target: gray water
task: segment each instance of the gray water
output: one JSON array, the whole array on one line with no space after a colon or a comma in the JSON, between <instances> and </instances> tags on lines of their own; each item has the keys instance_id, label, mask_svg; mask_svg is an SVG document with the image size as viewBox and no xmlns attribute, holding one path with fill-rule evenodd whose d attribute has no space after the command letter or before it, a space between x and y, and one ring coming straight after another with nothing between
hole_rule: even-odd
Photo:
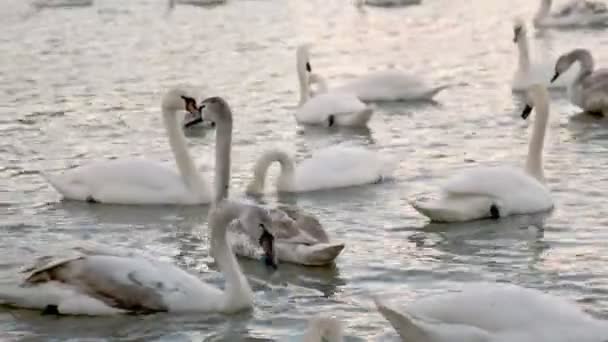
<instances>
[{"instance_id":1,"label":"gray water","mask_svg":"<svg viewBox=\"0 0 608 342\"><path fill-rule=\"evenodd\" d=\"M401 160L393 181L377 185L281 198L269 194L264 201L294 203L318 216L333 238L348 244L333 268L309 268L284 265L275 273L252 261L241 262L255 292L255 310L234 316L161 314L152 316L104 318L47 317L31 311L0 308L0 339L7 340L252 341L280 340L301 336L309 316L319 313L340 317L350 340L395 339L395 333L375 310L369 296L379 294L406 303L412 299L458 287L462 282L482 280L510 282L543 290L576 301L595 316L608 318L608 210L604 193L608 188L608 136L605 122L576 115L577 111L560 93L553 94L551 122L545 152L545 171L557 206L552 213L454 225L431 225L408 205L407 198L432 188L438 181L463 168L481 164L521 164L525 157L529 123L519 119L524 100L511 92L510 81L516 66L516 49L512 42L512 18L518 14L530 19L536 8L536 0L425 0L421 6L359 11L347 0L229 0L226 5L210 8L178 7L168 15L164 0L97 0L94 7L31 12L22 0L2 0L0 8L0 211L0 282L18 283L21 267L40 255L61 251L66 242L83 239L141 250L183 266L204 280L223 287L223 281L207 251L206 207L138 207L91 205L63 201L38 173L42 171L52 173L97 160L138 156L173 163L158 111L161 93L180 82L201 85L206 96L225 96L235 113L232 197L240 197L254 161L263 150L280 145L302 158L317 148L343 141L357 141ZM367 130L332 130L297 127L293 115L298 96L295 69L295 47L302 42L313 42L313 66L334 85L364 72L394 65L437 84L452 84L431 103L380 104ZM600 67L608 64L608 37L603 30L581 30L532 32L535 45L555 55L575 47L591 48ZM196 131L188 140L203 172L212 173L214 132Z\"/></svg>"}]
</instances>

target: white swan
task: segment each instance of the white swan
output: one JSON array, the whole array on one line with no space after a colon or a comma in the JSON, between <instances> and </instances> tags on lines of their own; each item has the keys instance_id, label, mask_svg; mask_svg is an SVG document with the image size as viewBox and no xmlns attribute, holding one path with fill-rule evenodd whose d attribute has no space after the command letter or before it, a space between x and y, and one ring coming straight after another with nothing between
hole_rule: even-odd
<instances>
[{"instance_id":1,"label":"white swan","mask_svg":"<svg viewBox=\"0 0 608 342\"><path fill-rule=\"evenodd\" d=\"M188 152L186 140L177 116L177 112L185 109L196 116L199 110L196 105L196 101L183 89L175 88L164 95L162 102L162 115L171 148L173 152L179 173L172 170L157 162L140 159L112 160L94 163L73 169L56 176L44 175L51 185L67 199L116 204L195 204L210 203L212 199L212 192L197 170L193 161Z\"/></svg>"},{"instance_id":2,"label":"white swan","mask_svg":"<svg viewBox=\"0 0 608 342\"><path fill-rule=\"evenodd\" d=\"M362 147L339 145L334 145L314 152L312 156L296 164L291 156L283 150L277 149L267 151L255 162L253 179L247 187L247 193L251 195L259 195L264 193L265 178L269 167L275 162L280 163L281 169L277 182L277 190L281 192L303 192L357 186L367 184L377 183L390 176L395 166L393 162L378 153Z\"/></svg>"},{"instance_id":3,"label":"white swan","mask_svg":"<svg viewBox=\"0 0 608 342\"><path fill-rule=\"evenodd\" d=\"M355 0L355 5L359 7L364 5L382 7L394 7L421 4L422 0Z\"/></svg>"},{"instance_id":4,"label":"white swan","mask_svg":"<svg viewBox=\"0 0 608 342\"><path fill-rule=\"evenodd\" d=\"M94 0L36 0L32 1L31 5L38 9L49 8L58 8L81 7L88 7L94 4Z\"/></svg>"},{"instance_id":5,"label":"white swan","mask_svg":"<svg viewBox=\"0 0 608 342\"><path fill-rule=\"evenodd\" d=\"M380 312L393 326L404 341L429 342L505 342L509 341L526 342L548 341L555 342L604 342L608 331L608 322L598 320L589 315L576 305L559 297L553 296L534 289L529 289L510 284L488 283L465 284L461 292L451 292L419 299L410 304L402 311L393 308L376 298L376 304Z\"/></svg>"},{"instance_id":6,"label":"white swan","mask_svg":"<svg viewBox=\"0 0 608 342\"><path fill-rule=\"evenodd\" d=\"M567 74L563 75L559 82L549 82L554 71L554 67L552 61L545 63L538 61L531 62L530 58L529 45L525 23L520 19L516 19L513 27L514 35L513 41L517 44L518 50L518 67L515 72L512 84L512 90L517 91L524 91L534 84L542 84L552 89L564 89L568 87L575 78L578 67L570 69Z\"/></svg>"},{"instance_id":7,"label":"white swan","mask_svg":"<svg viewBox=\"0 0 608 342\"><path fill-rule=\"evenodd\" d=\"M296 111L295 116L297 122L301 124L315 125L340 126L366 126L373 113L373 109L362 102L354 95L346 92L337 93L333 92L327 92L311 97L310 90L310 67L308 46L302 45L297 48L297 58L296 65L300 89L300 97L299 106Z\"/></svg>"},{"instance_id":8,"label":"white swan","mask_svg":"<svg viewBox=\"0 0 608 342\"><path fill-rule=\"evenodd\" d=\"M441 193L433 198L419 198L410 202L415 209L433 221L444 222L466 221L491 217L497 218L515 214L528 214L550 210L554 207L551 195L545 184L542 159L542 153L546 128L548 124L549 112L548 94L546 88L540 85L534 85L528 90L528 95L536 111L536 117L531 138L529 144L525 169L515 168L507 166L479 167L462 172L448 179L442 188ZM528 104L522 114L522 118L526 119L533 108Z\"/></svg>"},{"instance_id":9,"label":"white swan","mask_svg":"<svg viewBox=\"0 0 608 342\"><path fill-rule=\"evenodd\" d=\"M169 1L168 5L169 9L173 9L176 5L186 5L203 7L205 6L218 5L226 3L226 0L169 0Z\"/></svg>"},{"instance_id":10,"label":"white swan","mask_svg":"<svg viewBox=\"0 0 608 342\"><path fill-rule=\"evenodd\" d=\"M0 286L0 302L6 304L24 308L45 310L46 313L87 315L107 315L128 313L169 312L207 312L230 313L254 307L252 291L236 260L226 237L227 225L235 219L246 217L241 223L249 226L248 230L257 232L259 244L272 254L272 237L265 228L271 225L270 218L266 210L233 202L223 201L211 210L209 220L214 257L226 280L225 291L208 284L191 274L169 263L149 259L142 256L120 256L105 253L79 256L54 262L34 270L25 280L21 286Z\"/></svg>"},{"instance_id":11,"label":"white swan","mask_svg":"<svg viewBox=\"0 0 608 342\"><path fill-rule=\"evenodd\" d=\"M344 244L331 242L322 227L316 219L299 211L274 209L270 209L273 223L269 229L275 238L275 257L280 261L306 265L314 265L318 266L332 263L344 248ZM203 120L215 122L217 131L217 144L222 147L220 153L216 154L216 165L220 164L224 166L221 172L219 184L223 184L218 190L217 199L223 198L227 196L230 175L230 151L233 115L229 106L225 100L219 97L213 97L205 100L201 104ZM259 259L261 252L255 240L255 235L248 231L247 227L236 222L230 229L230 240L236 254L240 256ZM266 263L272 265L277 260L266 260Z\"/></svg>"},{"instance_id":12,"label":"white swan","mask_svg":"<svg viewBox=\"0 0 608 342\"><path fill-rule=\"evenodd\" d=\"M551 13L551 8L552 0L541 0L540 6L533 20L535 27L581 27L608 24L608 10L605 4L601 2L584 0L574 0L555 13Z\"/></svg>"},{"instance_id":13,"label":"white swan","mask_svg":"<svg viewBox=\"0 0 608 342\"><path fill-rule=\"evenodd\" d=\"M304 342L340 342L344 341L341 322L337 319L333 317L328 317L317 315L309 320L309 324L302 340Z\"/></svg>"},{"instance_id":14,"label":"white swan","mask_svg":"<svg viewBox=\"0 0 608 342\"><path fill-rule=\"evenodd\" d=\"M551 81L561 78L563 73L567 72L573 63L579 62L580 68L576 77L568 89L569 98L571 102L591 114L608 115L608 69L603 69L595 70L593 57L589 51L584 49L575 49L561 56L557 61L555 68L555 74Z\"/></svg>"}]
</instances>

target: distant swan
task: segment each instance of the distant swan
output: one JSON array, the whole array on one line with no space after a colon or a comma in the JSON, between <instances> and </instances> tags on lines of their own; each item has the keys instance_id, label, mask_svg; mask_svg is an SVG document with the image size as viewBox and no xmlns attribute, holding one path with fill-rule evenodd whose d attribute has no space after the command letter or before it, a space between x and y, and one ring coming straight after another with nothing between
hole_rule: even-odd
<instances>
[{"instance_id":1,"label":"distant swan","mask_svg":"<svg viewBox=\"0 0 608 342\"><path fill-rule=\"evenodd\" d=\"M535 289L529 289L510 284L490 283L465 284L462 291L442 294L419 299L410 304L403 310L395 309L376 298L376 305L381 313L397 331L403 341L428 342L504 342L508 341L527 342L549 341L554 342L605 342L608 322L595 319L576 305L559 297L547 294Z\"/></svg>"},{"instance_id":2,"label":"distant swan","mask_svg":"<svg viewBox=\"0 0 608 342\"><path fill-rule=\"evenodd\" d=\"M309 324L302 341L305 342L343 342L344 340L342 332L342 323L336 318L317 315L309 320Z\"/></svg>"},{"instance_id":3,"label":"distant swan","mask_svg":"<svg viewBox=\"0 0 608 342\"><path fill-rule=\"evenodd\" d=\"M273 224L269 229L275 239L274 243L276 248L275 256L280 261L306 265L325 265L333 262L343 249L345 244L331 242L319 222L313 217L296 210L274 208L270 210ZM220 97L214 97L204 100L201 105L203 120L215 122L217 131L216 136L219 153L216 154L216 165L221 165L217 191L217 200L226 197L230 178L230 152L233 115L228 103ZM245 226L236 223L231 228L229 237L236 255L257 259L264 258L255 240L255 234L251 234ZM266 260L267 264L272 266L276 260Z\"/></svg>"},{"instance_id":4,"label":"distant swan","mask_svg":"<svg viewBox=\"0 0 608 342\"><path fill-rule=\"evenodd\" d=\"M565 89L570 85L576 74L578 67L574 68L560 79L560 82L549 82L552 75L554 68L551 61L537 61L531 63L530 58L529 45L525 23L520 19L516 19L513 29L514 33L513 41L517 44L519 56L518 57L518 67L513 77L512 88L515 91L526 91L532 84L542 84L553 89Z\"/></svg>"},{"instance_id":5,"label":"distant swan","mask_svg":"<svg viewBox=\"0 0 608 342\"><path fill-rule=\"evenodd\" d=\"M204 6L217 5L226 3L226 0L169 0L168 6L170 10L171 9L173 8L177 5L182 5L199 6L203 7Z\"/></svg>"},{"instance_id":6,"label":"distant swan","mask_svg":"<svg viewBox=\"0 0 608 342\"><path fill-rule=\"evenodd\" d=\"M376 152L362 147L338 145L334 145L314 152L312 156L296 164L291 156L283 150L277 149L267 151L255 162L253 179L247 187L247 194L263 194L266 174L272 163L276 162L280 163L281 169L277 184L278 192L303 192L348 187L376 183L390 176L395 163Z\"/></svg>"},{"instance_id":7,"label":"distant swan","mask_svg":"<svg viewBox=\"0 0 608 342\"><path fill-rule=\"evenodd\" d=\"M366 126L373 113L373 109L362 102L353 94L345 92L339 93L331 92L327 92L311 97L310 90L310 67L308 46L302 45L297 48L297 58L296 65L300 87L300 96L299 107L296 111L295 115L297 123L310 125L345 126Z\"/></svg>"},{"instance_id":8,"label":"distant swan","mask_svg":"<svg viewBox=\"0 0 608 342\"><path fill-rule=\"evenodd\" d=\"M177 116L178 111L185 110L194 115L198 115L198 109L194 98L190 97L184 89L176 88L171 90L162 98L162 115L171 148L173 152L179 173L172 170L160 163L141 159L110 160L94 163L66 171L61 175L54 176L44 175L51 185L67 199L94 202L120 204L186 204L190 205L210 203L212 199L212 191L199 173L188 151L187 144Z\"/></svg>"},{"instance_id":9,"label":"distant swan","mask_svg":"<svg viewBox=\"0 0 608 342\"><path fill-rule=\"evenodd\" d=\"M232 313L253 307L253 293L234 256L226 236L227 227L230 222L246 217L241 223L247 225L250 231L255 231L260 244L271 254L272 248L272 235L265 229L272 224L266 210L224 200L211 210L209 216L209 223L215 260L226 281L225 291L202 281L197 277L169 263L149 259L142 256L126 256L107 254L85 254L51 263L33 270L21 286L0 286L0 303L25 308L43 310L47 313L83 315L108 315L130 313L172 312L205 312Z\"/></svg>"},{"instance_id":10,"label":"distant swan","mask_svg":"<svg viewBox=\"0 0 608 342\"><path fill-rule=\"evenodd\" d=\"M605 4L601 2L582 0L574 0L569 3L560 10L555 13L550 13L552 0L541 0L540 6L534 18L533 22L536 27L581 27L608 24L608 10Z\"/></svg>"},{"instance_id":11,"label":"distant swan","mask_svg":"<svg viewBox=\"0 0 608 342\"><path fill-rule=\"evenodd\" d=\"M576 49L561 56L558 60L555 67L555 74L551 81L557 80L562 74L566 73L573 63L579 62L580 68L577 75L568 90L568 94L571 102L589 113L599 115L608 115L608 69L604 69L594 70L594 61L590 51L583 49Z\"/></svg>"},{"instance_id":12,"label":"distant swan","mask_svg":"<svg viewBox=\"0 0 608 342\"><path fill-rule=\"evenodd\" d=\"M360 7L364 5L372 6L385 7L394 7L420 4L423 0L355 0L355 5Z\"/></svg>"},{"instance_id":13,"label":"distant swan","mask_svg":"<svg viewBox=\"0 0 608 342\"><path fill-rule=\"evenodd\" d=\"M525 169L514 168L509 166L479 167L467 170L449 178L442 188L441 193L429 199L425 198L419 198L411 201L412 206L422 214L428 217L433 221L444 222L466 221L485 218L497 218L515 214L528 214L550 210L554 207L551 195L545 184L542 159L542 152L544 144L544 139L549 116L549 96L546 89L540 85L534 85L528 90L528 95L536 111L532 135L529 144ZM527 105L522 114L522 118L526 120L532 109L531 105Z\"/></svg>"},{"instance_id":14,"label":"distant swan","mask_svg":"<svg viewBox=\"0 0 608 342\"><path fill-rule=\"evenodd\" d=\"M49 8L58 8L81 7L88 7L94 4L94 0L36 0L32 1L31 5L38 9Z\"/></svg>"}]
</instances>

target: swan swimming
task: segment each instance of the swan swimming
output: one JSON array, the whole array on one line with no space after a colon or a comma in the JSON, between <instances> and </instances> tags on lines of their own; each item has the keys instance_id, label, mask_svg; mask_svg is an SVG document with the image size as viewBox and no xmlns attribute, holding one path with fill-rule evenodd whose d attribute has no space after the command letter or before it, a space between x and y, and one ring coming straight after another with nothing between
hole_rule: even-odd
<instances>
[{"instance_id":1,"label":"swan swimming","mask_svg":"<svg viewBox=\"0 0 608 342\"><path fill-rule=\"evenodd\" d=\"M518 68L514 75L512 86L512 91L526 91L532 84L542 84L552 89L564 89L568 87L574 79L578 70L578 66L574 67L557 82L549 82L554 70L553 63L539 63L539 61L531 62L530 60L529 43L527 33L527 29L523 20L518 18L515 21L513 28L514 35L513 42L517 44L518 50Z\"/></svg>"},{"instance_id":2,"label":"swan swimming","mask_svg":"<svg viewBox=\"0 0 608 342\"><path fill-rule=\"evenodd\" d=\"M169 141L177 165L178 173L160 163L141 159L130 159L101 161L66 171L60 175L43 175L53 187L67 199L101 203L146 205L155 204L184 204L189 205L210 203L212 199L212 191L199 173L188 151L186 140L177 116L178 111L186 110L193 115L200 115L195 99L189 95L187 91L180 88L174 88L165 94L162 100L162 116Z\"/></svg>"},{"instance_id":3,"label":"swan swimming","mask_svg":"<svg viewBox=\"0 0 608 342\"><path fill-rule=\"evenodd\" d=\"M254 175L246 190L247 194L254 195L260 195L264 193L265 180L268 169L272 163L279 162L281 169L277 182L277 191L282 192L303 192L348 187L376 183L390 177L395 165L392 161L380 155L376 152L362 147L339 145L334 145L314 152L312 156L296 164L291 156L285 151L281 149L274 149L266 151L257 161L254 166Z\"/></svg>"},{"instance_id":4,"label":"swan swimming","mask_svg":"<svg viewBox=\"0 0 608 342\"><path fill-rule=\"evenodd\" d=\"M394 7L412 5L416 5L421 4L422 0L355 0L355 4L358 8L364 5L382 7Z\"/></svg>"},{"instance_id":5,"label":"swan swimming","mask_svg":"<svg viewBox=\"0 0 608 342\"><path fill-rule=\"evenodd\" d=\"M300 88L300 97L299 106L296 111L295 115L297 123L310 125L345 126L366 126L373 113L373 109L362 102L353 94L345 92L327 92L311 97L310 88L310 74L311 70L309 58L309 47L306 45L302 45L297 48L296 57L296 66Z\"/></svg>"},{"instance_id":6,"label":"swan swimming","mask_svg":"<svg viewBox=\"0 0 608 342\"><path fill-rule=\"evenodd\" d=\"M226 3L226 0L169 0L169 1L168 5L169 9L173 9L176 5L186 5L203 7L205 6L218 5Z\"/></svg>"},{"instance_id":7,"label":"swan swimming","mask_svg":"<svg viewBox=\"0 0 608 342\"><path fill-rule=\"evenodd\" d=\"M273 208L269 209L273 224L269 229L275 238L274 245L276 250L275 255L276 259L280 261L312 266L318 266L330 264L334 261L344 248L344 244L331 242L319 222L313 216L305 214L298 210ZM215 122L217 143L216 150L216 165L222 165L217 188L217 200L226 197L229 186L233 113L226 101L220 97L211 97L201 102L202 116L203 120ZM247 227L236 222L231 227L229 236L233 249L237 255L255 259L264 258L255 240L255 235L248 231ZM266 260L266 264L271 264L277 260L270 261Z\"/></svg>"},{"instance_id":8,"label":"swan swimming","mask_svg":"<svg viewBox=\"0 0 608 342\"><path fill-rule=\"evenodd\" d=\"M360 101L367 102L400 101L430 101L441 91L449 87L447 85L431 87L420 80L399 70L391 69L386 70L376 71L367 74L338 87L331 89L331 93L355 94ZM317 84L319 89L318 94L330 91L326 79L319 74L313 73L309 62L307 65L308 71L312 73L309 82L310 85Z\"/></svg>"},{"instance_id":9,"label":"swan swimming","mask_svg":"<svg viewBox=\"0 0 608 342\"><path fill-rule=\"evenodd\" d=\"M94 2L93 0L36 0L31 2L31 5L37 9L50 8L60 8L81 7L86 7L93 6Z\"/></svg>"},{"instance_id":10,"label":"swan swimming","mask_svg":"<svg viewBox=\"0 0 608 342\"><path fill-rule=\"evenodd\" d=\"M528 90L529 104L525 107L521 118L526 119L534 106L536 113L532 134L529 142L527 159L524 169L507 166L500 166L488 167L482 166L467 170L449 178L442 188L440 193L430 198L423 197L410 201L411 205L422 214L437 222L450 222L467 221L486 218L497 218L517 214L528 214L547 211L553 208L553 202L550 192L545 184L542 159L543 144L549 116L549 96L546 88L541 85L534 85Z\"/></svg>"},{"instance_id":11,"label":"swan swimming","mask_svg":"<svg viewBox=\"0 0 608 342\"><path fill-rule=\"evenodd\" d=\"M576 62L581 65L576 77L568 89L568 95L571 102L591 114L608 116L608 69L603 68L598 70L594 70L594 60L590 52L585 49L575 49L561 56L557 61L555 67L555 73L551 81L554 82L570 69L571 65Z\"/></svg>"},{"instance_id":12,"label":"swan swimming","mask_svg":"<svg viewBox=\"0 0 608 342\"><path fill-rule=\"evenodd\" d=\"M209 222L214 259L226 280L225 291L210 285L193 275L171 264L135 255L116 255L106 252L86 254L49 263L32 271L21 286L0 286L0 303L23 308L43 310L47 313L81 315L107 315L131 313L173 312L202 312L233 313L253 307L253 293L246 278L237 262L226 237L227 227L235 219L247 226L250 232L255 232L259 244L268 254L268 258L273 258L273 237L266 229L272 225L268 212L262 208L229 201L223 201L212 208L209 215Z\"/></svg>"},{"instance_id":13,"label":"swan swimming","mask_svg":"<svg viewBox=\"0 0 608 342\"><path fill-rule=\"evenodd\" d=\"M539 9L534 17L533 22L536 27L582 27L608 24L608 9L604 3L595 1L581 0L573 0L555 13L551 13L552 0L541 0Z\"/></svg>"},{"instance_id":14,"label":"swan swimming","mask_svg":"<svg viewBox=\"0 0 608 342\"><path fill-rule=\"evenodd\" d=\"M595 319L576 305L559 297L544 293L538 290L525 288L511 284L489 283L470 283L464 285L460 292L451 292L419 299L410 304L402 311L395 309L376 298L376 305L380 312L393 326L404 341L427 342L550 342L605 342L608 330L608 322Z\"/></svg>"}]
</instances>

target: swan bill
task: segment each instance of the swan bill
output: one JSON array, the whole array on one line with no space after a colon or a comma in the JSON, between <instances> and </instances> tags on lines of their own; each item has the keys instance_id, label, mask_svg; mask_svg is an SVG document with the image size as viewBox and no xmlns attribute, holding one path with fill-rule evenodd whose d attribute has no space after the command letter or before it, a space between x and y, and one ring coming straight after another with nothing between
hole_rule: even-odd
<instances>
[{"instance_id":1,"label":"swan bill","mask_svg":"<svg viewBox=\"0 0 608 342\"><path fill-rule=\"evenodd\" d=\"M312 70L310 62L306 62L306 68L307 72L310 72L308 73L312 72Z\"/></svg>"},{"instance_id":2,"label":"swan bill","mask_svg":"<svg viewBox=\"0 0 608 342\"><path fill-rule=\"evenodd\" d=\"M550 82L552 83L557 80L557 79L560 75L560 73L559 72L555 72L554 76L551 78Z\"/></svg>"},{"instance_id":3,"label":"swan bill","mask_svg":"<svg viewBox=\"0 0 608 342\"><path fill-rule=\"evenodd\" d=\"M521 116L523 120L527 119L531 112L533 108L532 106L528 105L526 105L526 106L522 112Z\"/></svg>"},{"instance_id":4,"label":"swan bill","mask_svg":"<svg viewBox=\"0 0 608 342\"><path fill-rule=\"evenodd\" d=\"M513 42L516 43L518 42L520 35L522 31L522 27L520 26L516 26L513 31L514 31L514 35Z\"/></svg>"},{"instance_id":5,"label":"swan bill","mask_svg":"<svg viewBox=\"0 0 608 342\"><path fill-rule=\"evenodd\" d=\"M499 219L500 217L500 212L498 208L495 204L492 204L490 208L490 215L492 219Z\"/></svg>"},{"instance_id":6,"label":"swan bill","mask_svg":"<svg viewBox=\"0 0 608 342\"><path fill-rule=\"evenodd\" d=\"M199 114L194 114L193 118L184 123L184 127L187 128L198 124L203 122L202 116ZM213 122L212 125L213 128L215 126Z\"/></svg>"},{"instance_id":7,"label":"swan bill","mask_svg":"<svg viewBox=\"0 0 608 342\"><path fill-rule=\"evenodd\" d=\"M277 265L275 261L274 244L274 238L272 234L270 234L262 225L263 232L259 239L259 243L262 248L264 252L264 263L274 269L277 269Z\"/></svg>"}]
</instances>

